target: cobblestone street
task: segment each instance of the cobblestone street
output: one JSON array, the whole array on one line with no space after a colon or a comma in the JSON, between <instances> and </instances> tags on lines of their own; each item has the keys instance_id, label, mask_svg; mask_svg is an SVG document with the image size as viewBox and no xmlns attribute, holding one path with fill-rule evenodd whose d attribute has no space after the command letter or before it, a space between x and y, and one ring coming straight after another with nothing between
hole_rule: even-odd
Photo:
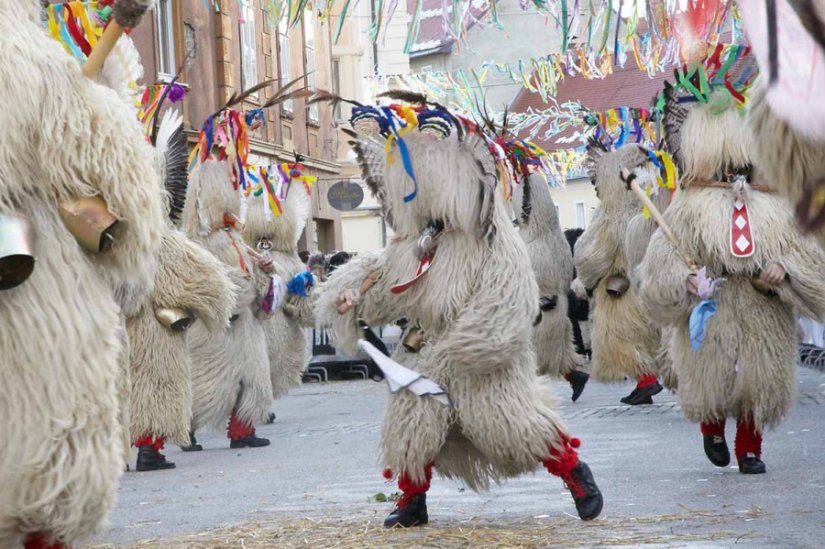
<instances>
[{"instance_id":1,"label":"cobblestone street","mask_svg":"<svg viewBox=\"0 0 825 549\"><path fill-rule=\"evenodd\" d=\"M584 525L575 516L573 501L559 480L541 472L510 481L478 495L454 481L435 479L429 494L430 526L403 532L378 529L393 504L373 501L376 494L391 494L396 488L383 482L376 447L387 386L369 381L304 385L273 405L278 420L258 432L272 440L271 447L230 451L227 440L216 434L202 434L203 453L184 453L170 446L167 455L179 468L164 472L124 474L118 507L111 516L111 529L91 542L95 545L129 546L148 539L161 540L138 547L252 547L331 546L454 547L636 546L655 547L821 547L825 529L825 472L821 466L824 451L822 373L800 368L798 379L798 402L787 421L765 437L764 456L768 469L766 476L741 476L735 466L717 470L704 456L699 428L682 418L675 395L660 393L654 405L631 408L617 403L632 387L590 384L577 404L570 403L568 386L557 385L564 416L575 435L582 438L581 456L590 464L605 496L605 508L599 520Z\"/></svg>"}]
</instances>

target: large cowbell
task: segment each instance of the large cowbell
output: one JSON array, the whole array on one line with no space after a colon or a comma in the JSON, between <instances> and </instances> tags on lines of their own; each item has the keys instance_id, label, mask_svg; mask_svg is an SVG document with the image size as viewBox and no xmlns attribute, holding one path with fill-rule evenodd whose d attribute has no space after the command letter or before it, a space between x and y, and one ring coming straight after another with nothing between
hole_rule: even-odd
<instances>
[{"instance_id":1,"label":"large cowbell","mask_svg":"<svg viewBox=\"0 0 825 549\"><path fill-rule=\"evenodd\" d=\"M0 290L12 289L26 281L33 271L35 262L34 252L35 230L31 222L24 217L8 213L4 214L0 213Z\"/></svg>"},{"instance_id":2,"label":"large cowbell","mask_svg":"<svg viewBox=\"0 0 825 549\"><path fill-rule=\"evenodd\" d=\"M120 222L109 212L106 202L99 196L89 196L63 202L60 206L60 214L69 232L74 236L81 247L90 252L98 253L107 251L115 241Z\"/></svg>"}]
</instances>

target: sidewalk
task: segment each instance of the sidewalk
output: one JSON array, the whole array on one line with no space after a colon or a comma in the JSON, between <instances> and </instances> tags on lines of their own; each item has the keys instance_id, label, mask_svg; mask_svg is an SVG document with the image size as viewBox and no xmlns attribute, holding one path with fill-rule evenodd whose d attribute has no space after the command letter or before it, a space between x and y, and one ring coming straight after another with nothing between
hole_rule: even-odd
<instances>
[{"instance_id":1,"label":"sidewalk","mask_svg":"<svg viewBox=\"0 0 825 549\"><path fill-rule=\"evenodd\" d=\"M123 475L118 507L111 515L111 530L93 540L94 544L126 545L156 537L164 541L140 547L212 547L241 546L237 537L244 536L244 547L338 546L449 547L487 546L558 547L609 545L613 547L821 547L825 532L825 401L820 384L825 381L823 374L804 368L798 370L799 400L787 421L765 437L764 453L768 474L748 477L739 474L735 466L717 470L705 458L698 426L689 423L681 416L675 396L661 393L650 407L626 407L617 401L633 387L589 384L578 403L569 402L569 387L558 383L563 415L573 433L583 439L581 455L590 465L606 498L601 519L585 525L576 518L572 499L559 480L539 471L476 495L457 482L435 479L428 497L430 526L409 532L386 532L377 528L393 504L369 502L376 493L392 494L396 487L383 482L376 449L387 386L370 381L306 385L275 403L276 423L259 428L259 434L272 440L271 447L230 451L225 437L204 433L198 437L206 451L186 454L170 446L166 456L177 463L177 470ZM239 526L238 530L202 533L202 531ZM732 424L727 433L732 444Z\"/></svg>"}]
</instances>

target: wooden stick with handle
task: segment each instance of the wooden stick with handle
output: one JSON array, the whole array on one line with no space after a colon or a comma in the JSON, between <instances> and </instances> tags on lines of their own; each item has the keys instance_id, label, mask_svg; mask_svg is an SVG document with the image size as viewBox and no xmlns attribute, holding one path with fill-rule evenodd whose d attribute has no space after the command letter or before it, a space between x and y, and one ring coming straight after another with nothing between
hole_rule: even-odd
<instances>
[{"instance_id":1,"label":"wooden stick with handle","mask_svg":"<svg viewBox=\"0 0 825 549\"><path fill-rule=\"evenodd\" d=\"M698 271L698 266L695 261L682 251L678 240L661 213L642 188L637 184L635 174L631 173L627 170L622 170L622 178L647 209L652 217L664 234L674 247L679 255L692 271Z\"/></svg>"},{"instance_id":2,"label":"wooden stick with handle","mask_svg":"<svg viewBox=\"0 0 825 549\"><path fill-rule=\"evenodd\" d=\"M114 48L118 40L124 33L126 28L133 28L138 25L140 21L153 2L152 0L118 0L112 10L111 19L106 29L94 48L90 53L82 69L83 75L93 80L99 74L107 58Z\"/></svg>"}]
</instances>

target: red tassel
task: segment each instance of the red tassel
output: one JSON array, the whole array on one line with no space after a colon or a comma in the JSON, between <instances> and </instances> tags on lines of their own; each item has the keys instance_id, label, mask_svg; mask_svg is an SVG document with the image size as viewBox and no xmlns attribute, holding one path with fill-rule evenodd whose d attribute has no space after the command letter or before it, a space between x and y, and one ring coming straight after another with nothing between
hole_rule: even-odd
<instances>
[{"instance_id":1,"label":"red tassel","mask_svg":"<svg viewBox=\"0 0 825 549\"><path fill-rule=\"evenodd\" d=\"M549 446L551 458L541 462L550 473L563 479L568 476L578 463L578 455L576 449L580 446L581 442L579 439L570 437L566 435L561 435L562 451Z\"/></svg>"},{"instance_id":2,"label":"red tassel","mask_svg":"<svg viewBox=\"0 0 825 549\"><path fill-rule=\"evenodd\" d=\"M387 481L391 480L394 476L393 472L390 468L386 468L382 471L382 475Z\"/></svg>"}]
</instances>

